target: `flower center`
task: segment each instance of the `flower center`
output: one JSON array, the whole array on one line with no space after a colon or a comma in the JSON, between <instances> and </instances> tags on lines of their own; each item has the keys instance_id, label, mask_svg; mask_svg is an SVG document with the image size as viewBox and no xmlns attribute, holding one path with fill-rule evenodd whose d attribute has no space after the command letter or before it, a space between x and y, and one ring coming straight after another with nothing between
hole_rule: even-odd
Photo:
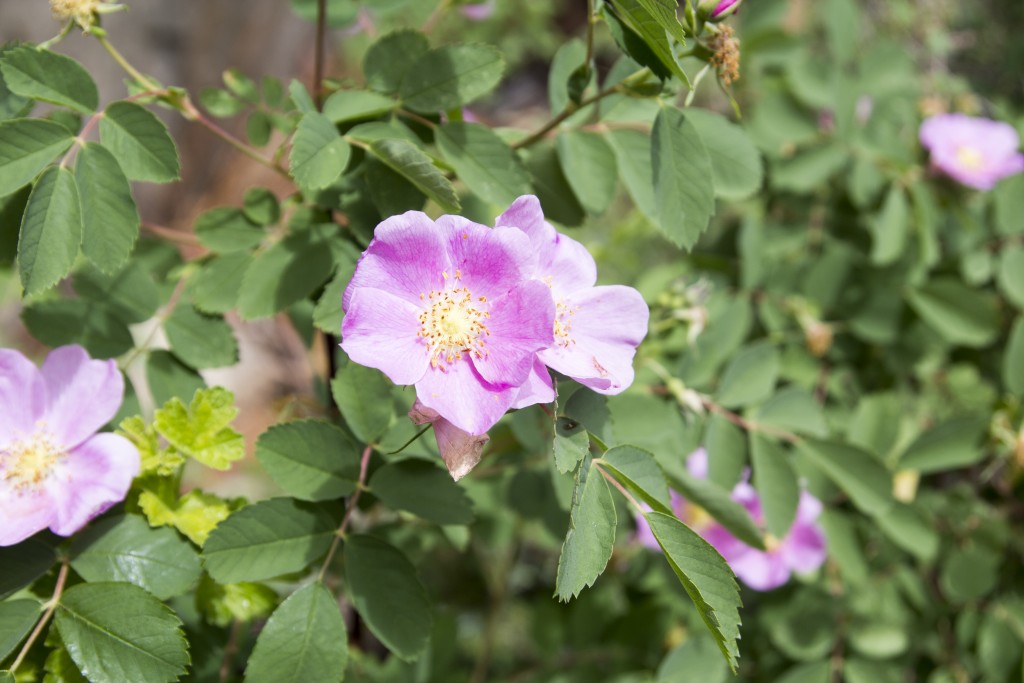
<instances>
[{"instance_id":1,"label":"flower center","mask_svg":"<svg viewBox=\"0 0 1024 683\"><path fill-rule=\"evenodd\" d=\"M419 297L429 305L419 316L421 327L419 335L427 344L431 366L443 370L445 363L449 364L462 359L464 352L481 359L487 354L485 337L490 335L486 322L491 316L486 309L487 297L475 297L466 286L443 290L434 290ZM460 281L461 273L456 270L455 279ZM444 279L449 280L447 272L442 272Z\"/></svg>"},{"instance_id":2,"label":"flower center","mask_svg":"<svg viewBox=\"0 0 1024 683\"><path fill-rule=\"evenodd\" d=\"M714 521L713 517L702 507L688 502L684 521L695 531L700 531L710 526Z\"/></svg>"},{"instance_id":3,"label":"flower center","mask_svg":"<svg viewBox=\"0 0 1024 683\"><path fill-rule=\"evenodd\" d=\"M63 20L74 19L78 24L84 28L91 26L93 22L93 14L97 10L100 0L50 0L51 9L54 17L59 20Z\"/></svg>"},{"instance_id":4,"label":"flower center","mask_svg":"<svg viewBox=\"0 0 1024 683\"><path fill-rule=\"evenodd\" d=\"M772 553L778 550L781 546L782 541L770 533L766 533L764 537L765 548L767 553Z\"/></svg>"},{"instance_id":5,"label":"flower center","mask_svg":"<svg viewBox=\"0 0 1024 683\"><path fill-rule=\"evenodd\" d=\"M556 313L554 323L554 329L555 343L563 348L567 348L576 343L571 335L572 329L572 318L580 307L567 304L563 298L556 303Z\"/></svg>"},{"instance_id":6,"label":"flower center","mask_svg":"<svg viewBox=\"0 0 1024 683\"><path fill-rule=\"evenodd\" d=\"M47 431L40 429L31 436L8 444L0 449L0 477L19 493L31 492L38 489L53 473L53 466L66 455L65 450L55 442L53 438Z\"/></svg>"},{"instance_id":7,"label":"flower center","mask_svg":"<svg viewBox=\"0 0 1024 683\"><path fill-rule=\"evenodd\" d=\"M964 167L970 170L980 170L984 165L984 160L983 156L979 150L971 146L965 145L957 148L956 155L957 161Z\"/></svg>"}]
</instances>

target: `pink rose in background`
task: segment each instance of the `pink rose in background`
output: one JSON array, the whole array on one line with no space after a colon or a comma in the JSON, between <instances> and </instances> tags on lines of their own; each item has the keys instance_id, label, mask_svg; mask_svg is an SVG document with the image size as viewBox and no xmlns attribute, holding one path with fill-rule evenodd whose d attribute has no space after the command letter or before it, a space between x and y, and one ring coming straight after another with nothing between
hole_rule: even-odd
<instances>
[{"instance_id":1,"label":"pink rose in background","mask_svg":"<svg viewBox=\"0 0 1024 683\"><path fill-rule=\"evenodd\" d=\"M725 19L736 11L742 0L699 0L697 7L698 15L705 21L709 21L716 22Z\"/></svg>"},{"instance_id":2,"label":"pink rose in background","mask_svg":"<svg viewBox=\"0 0 1024 683\"><path fill-rule=\"evenodd\" d=\"M570 377L598 393L611 395L620 393L632 383L634 375L632 362L637 348L647 333L649 310L640 293L633 288L619 285L596 286L596 265L593 258L582 244L556 231L545 219L538 199L530 194L517 199L496 221L496 226L514 226L526 233L538 257L535 276L548 285L556 307L553 344L539 352L538 357L547 366Z\"/></svg>"},{"instance_id":3,"label":"pink rose in background","mask_svg":"<svg viewBox=\"0 0 1024 683\"><path fill-rule=\"evenodd\" d=\"M459 11L467 18L474 21L481 21L487 19L493 14L497 0L489 0L488 2L468 4L460 6Z\"/></svg>"},{"instance_id":4,"label":"pink rose in background","mask_svg":"<svg viewBox=\"0 0 1024 683\"><path fill-rule=\"evenodd\" d=\"M520 397L520 389L533 375L536 353L553 343L554 305L548 287L533 278L537 259L525 234L513 228L491 229L457 216L442 216L435 222L422 213L413 211L380 222L343 296L342 347L354 362L381 370L396 384L415 384L418 402L469 435L484 435Z\"/></svg>"},{"instance_id":5,"label":"pink rose in background","mask_svg":"<svg viewBox=\"0 0 1024 683\"><path fill-rule=\"evenodd\" d=\"M0 520L0 546L12 546L48 527L53 533L68 537L123 498L141 467L139 451L129 440L116 434L95 432L113 418L123 401L123 379L113 360L92 360L80 346L66 346L52 350L40 370L16 350L0 349Z\"/></svg>"},{"instance_id":6,"label":"pink rose in background","mask_svg":"<svg viewBox=\"0 0 1024 683\"><path fill-rule=\"evenodd\" d=\"M920 128L920 142L930 151L931 166L962 184L980 190L991 190L1000 179L1024 171L1024 156L1018 151L1020 140L1016 130L1008 124L983 118L971 117L961 114L940 114L927 119Z\"/></svg>"},{"instance_id":7,"label":"pink rose in background","mask_svg":"<svg viewBox=\"0 0 1024 683\"><path fill-rule=\"evenodd\" d=\"M817 522L822 506L819 500L806 491L801 492L795 519L784 539L777 539L768 534L765 538L766 550L759 550L739 540L697 506L688 503L673 491L673 509L679 518L697 532L722 555L737 576L748 586L759 591L772 590L787 583L792 573L807 573L815 570L823 564L827 556L824 536ZM746 481L742 481L733 488L732 498L746 508L757 525L764 527L764 515L759 497L755 489ZM707 471L707 453L700 449L688 458L688 469L694 476L705 478ZM654 549L660 548L643 517L637 514L637 540Z\"/></svg>"}]
</instances>

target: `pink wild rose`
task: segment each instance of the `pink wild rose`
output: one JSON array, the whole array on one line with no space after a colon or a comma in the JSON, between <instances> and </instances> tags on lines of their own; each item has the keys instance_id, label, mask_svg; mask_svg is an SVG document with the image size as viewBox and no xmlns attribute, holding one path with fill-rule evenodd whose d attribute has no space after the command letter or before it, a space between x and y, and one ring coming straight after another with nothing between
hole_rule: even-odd
<instances>
[{"instance_id":1,"label":"pink wild rose","mask_svg":"<svg viewBox=\"0 0 1024 683\"><path fill-rule=\"evenodd\" d=\"M462 5L459 10L464 16L473 21L480 21L485 20L491 16L495 10L496 0L488 0L487 2Z\"/></svg>"},{"instance_id":2,"label":"pink wild rose","mask_svg":"<svg viewBox=\"0 0 1024 683\"><path fill-rule=\"evenodd\" d=\"M354 362L381 370L396 384L414 384L419 404L471 436L483 435L510 408L522 404L521 386L534 382L536 353L552 344L555 309L548 286L534 278L536 259L527 236L513 228L491 229L457 216L442 216L435 222L421 212L412 211L386 219L375 228L374 238L360 259L343 297L342 347Z\"/></svg>"},{"instance_id":3,"label":"pink wild rose","mask_svg":"<svg viewBox=\"0 0 1024 683\"><path fill-rule=\"evenodd\" d=\"M699 0L697 7L697 11L702 20L714 22L721 21L734 13L738 8L742 0Z\"/></svg>"},{"instance_id":4,"label":"pink wild rose","mask_svg":"<svg viewBox=\"0 0 1024 683\"><path fill-rule=\"evenodd\" d=\"M1003 178L1024 171L1024 156L1018 151L1020 140L1016 130L1008 124L979 117L971 117L961 114L941 114L928 118L921 126L919 135L922 145L929 150L932 167L962 184L980 190L990 190Z\"/></svg>"},{"instance_id":5,"label":"pink wild rose","mask_svg":"<svg viewBox=\"0 0 1024 683\"><path fill-rule=\"evenodd\" d=\"M596 264L586 248L574 239L559 233L545 220L539 201L535 196L526 195L518 198L496 221L496 226L513 226L525 232L538 256L535 275L549 287L555 304L554 343L540 352L537 357L546 365L599 393L611 395L620 393L632 383L634 375L632 363L637 347L646 335L649 315L648 308L638 290L622 285L596 286Z\"/></svg>"},{"instance_id":6,"label":"pink wild rose","mask_svg":"<svg viewBox=\"0 0 1024 683\"><path fill-rule=\"evenodd\" d=\"M80 346L64 346L52 351L40 369L14 349L0 349L0 520L0 546L12 546L48 527L55 534L68 537L123 498L140 469L140 456L134 444L120 435L96 432L115 415L123 400L123 379L113 360L92 360Z\"/></svg>"},{"instance_id":7,"label":"pink wild rose","mask_svg":"<svg viewBox=\"0 0 1024 683\"><path fill-rule=\"evenodd\" d=\"M795 519L785 537L781 539L766 534L766 550L762 551L739 540L696 505L690 504L673 491L673 509L679 518L688 524L719 552L739 578L748 586L759 591L773 590L787 583L792 573L806 573L814 571L823 564L827 556L824 535L816 522L823 508L819 500L805 490L801 492ZM764 517L760 499L755 489L744 480L733 488L732 498L746 508L757 525L764 527ZM694 476L705 478L707 471L707 455L705 449L698 449L688 459L688 469ZM650 548L659 548L645 520L637 515L637 540Z\"/></svg>"}]
</instances>

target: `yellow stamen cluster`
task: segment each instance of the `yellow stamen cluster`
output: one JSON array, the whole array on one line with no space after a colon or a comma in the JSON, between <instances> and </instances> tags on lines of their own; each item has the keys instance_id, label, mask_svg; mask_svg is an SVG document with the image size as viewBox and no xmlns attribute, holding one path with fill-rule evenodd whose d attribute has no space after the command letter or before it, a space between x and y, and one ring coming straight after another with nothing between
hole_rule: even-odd
<instances>
[{"instance_id":1,"label":"yellow stamen cluster","mask_svg":"<svg viewBox=\"0 0 1024 683\"><path fill-rule=\"evenodd\" d=\"M44 430L39 430L30 437L11 443L0 449L0 477L18 492L25 493L36 489L51 476L55 464L66 455L65 450L55 442L52 436Z\"/></svg>"},{"instance_id":2,"label":"yellow stamen cluster","mask_svg":"<svg viewBox=\"0 0 1024 683\"><path fill-rule=\"evenodd\" d=\"M572 327L572 318L579 309L579 306L571 306L563 300L556 302L556 313L554 323L554 329L555 343L563 348L567 348L575 344L575 340L571 337Z\"/></svg>"},{"instance_id":3,"label":"yellow stamen cluster","mask_svg":"<svg viewBox=\"0 0 1024 683\"><path fill-rule=\"evenodd\" d=\"M485 322L491 317L486 308L487 300L485 296L475 297L465 286L441 291L435 290L419 297L429 305L419 316L421 327L419 336L426 341L431 366L444 371L444 363L450 364L463 358L463 354L469 354L482 359L487 355L485 337L491 335ZM441 274L446 282L450 278L446 272ZM456 271L455 280L461 279L461 273Z\"/></svg>"},{"instance_id":4,"label":"yellow stamen cluster","mask_svg":"<svg viewBox=\"0 0 1024 683\"><path fill-rule=\"evenodd\" d=\"M764 537L765 548L766 552L771 553L778 551L781 546L782 541L770 533L766 533Z\"/></svg>"},{"instance_id":5,"label":"yellow stamen cluster","mask_svg":"<svg viewBox=\"0 0 1024 683\"><path fill-rule=\"evenodd\" d=\"M984 158L980 151L973 147L968 145L957 147L956 154L957 161L964 167L971 170L981 169L984 165Z\"/></svg>"}]
</instances>

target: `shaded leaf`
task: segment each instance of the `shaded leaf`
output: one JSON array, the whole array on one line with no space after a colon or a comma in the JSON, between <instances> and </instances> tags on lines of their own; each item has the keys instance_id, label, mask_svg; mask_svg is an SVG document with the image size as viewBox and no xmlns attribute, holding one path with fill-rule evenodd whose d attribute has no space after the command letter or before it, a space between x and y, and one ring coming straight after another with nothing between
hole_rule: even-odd
<instances>
[{"instance_id":1,"label":"shaded leaf","mask_svg":"<svg viewBox=\"0 0 1024 683\"><path fill-rule=\"evenodd\" d=\"M359 454L356 445L338 428L326 422L314 420L302 420L273 426L257 439L255 454L272 479L290 495L303 500L317 501L336 499L350 494L355 490L359 469Z\"/></svg>"},{"instance_id":2,"label":"shaded leaf","mask_svg":"<svg viewBox=\"0 0 1024 683\"><path fill-rule=\"evenodd\" d=\"M410 512L422 518L440 525L470 525L474 519L472 504L462 489L445 470L431 462L410 459L385 465L375 472L369 482L370 491L390 508Z\"/></svg>"},{"instance_id":3,"label":"shaded leaf","mask_svg":"<svg viewBox=\"0 0 1024 683\"><path fill-rule=\"evenodd\" d=\"M22 221L18 249L18 260L21 279L26 295L36 294L51 287L68 274L78 254L82 236L82 218L80 200L74 176L67 169L55 166L47 169L34 187L28 201Z\"/></svg>"},{"instance_id":4,"label":"shaded leaf","mask_svg":"<svg viewBox=\"0 0 1024 683\"><path fill-rule=\"evenodd\" d=\"M570 525L563 543L559 559L555 592L560 601L565 602L578 596L583 589L592 585L604 570L611 556L615 540L616 522L616 511L609 487L600 471L585 461L578 470L570 515Z\"/></svg>"}]
</instances>

